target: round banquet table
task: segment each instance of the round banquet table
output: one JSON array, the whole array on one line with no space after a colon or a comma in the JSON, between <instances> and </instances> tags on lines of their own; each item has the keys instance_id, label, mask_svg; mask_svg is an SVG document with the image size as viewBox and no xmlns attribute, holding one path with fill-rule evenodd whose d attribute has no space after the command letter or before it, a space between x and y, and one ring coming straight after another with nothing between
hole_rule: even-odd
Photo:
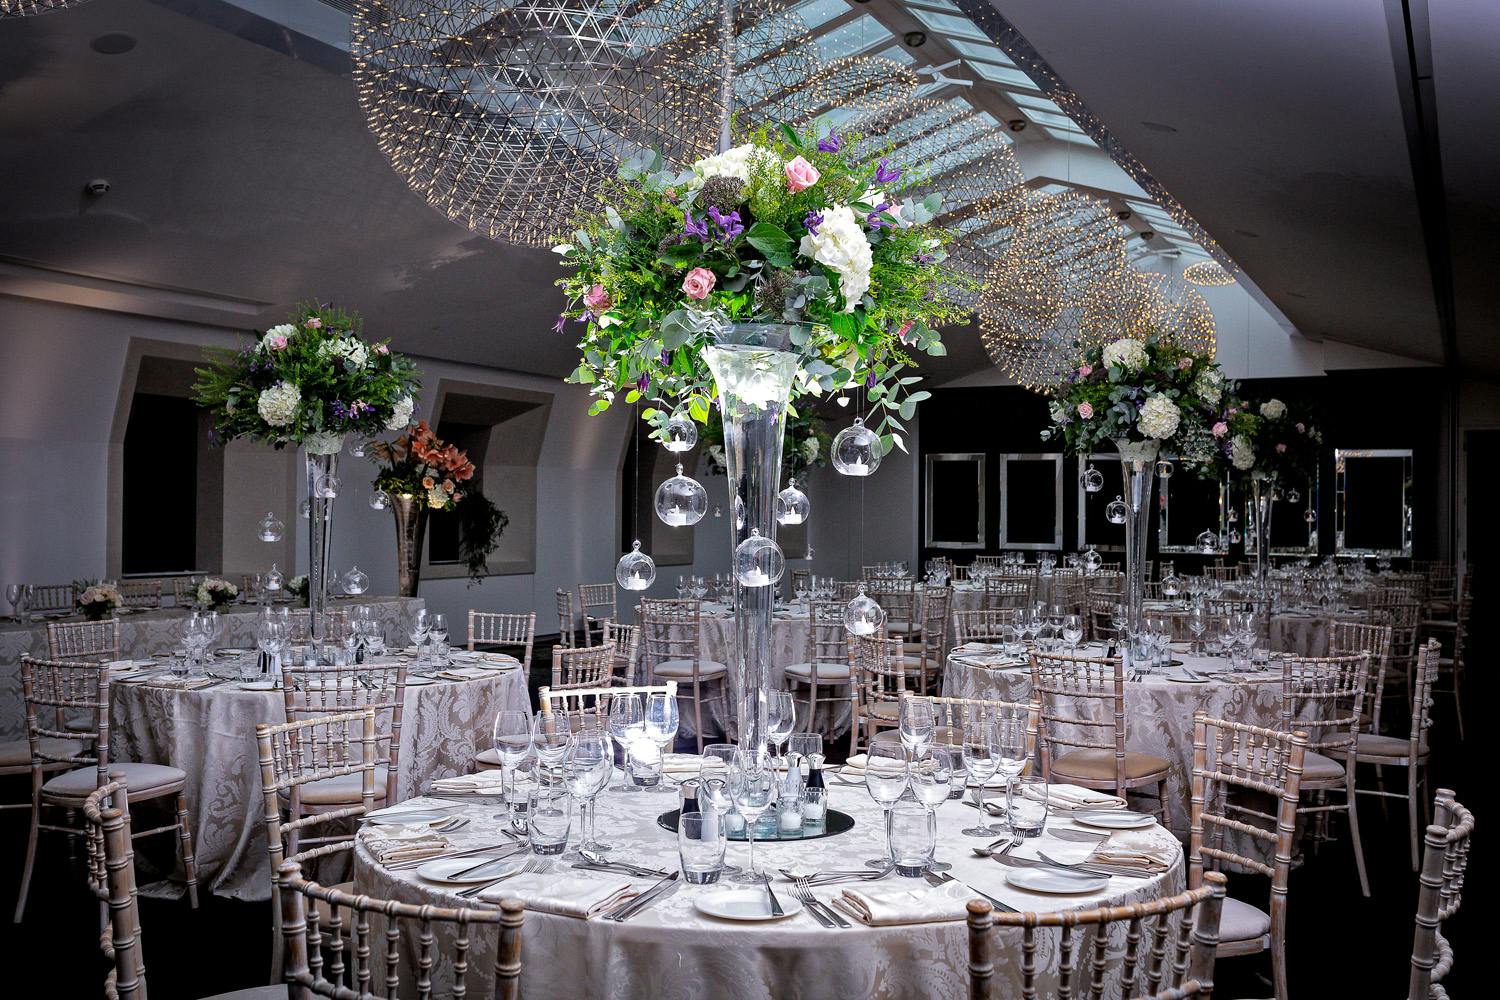
<instances>
[{"instance_id":1,"label":"round banquet table","mask_svg":"<svg viewBox=\"0 0 1500 1000\"><path fill-rule=\"evenodd\" d=\"M155 673L137 681L115 680L109 685L113 759L172 765L184 770L200 884L223 896L251 900L269 900L271 875L265 834L263 797L255 725L286 722L283 690L245 690L233 679L196 689L173 684L170 677ZM495 714L502 709L531 710L525 676L512 656L494 655L495 668L480 672L469 664L455 664L451 669L466 667L479 676L456 681L442 679L406 688L399 760L398 799L420 794L433 779L471 772L476 751L487 746ZM238 676L234 658L217 658L210 668L216 674Z\"/></svg>"},{"instance_id":2,"label":"round banquet table","mask_svg":"<svg viewBox=\"0 0 1500 1000\"><path fill-rule=\"evenodd\" d=\"M1297 656L1319 657L1328 655L1330 621L1364 621L1361 611L1350 611L1331 614L1327 611L1288 609L1271 613L1268 624L1267 649ZM1189 610L1182 602L1146 601L1143 612L1149 616L1164 616L1171 620L1174 640L1189 641L1192 637L1188 627Z\"/></svg>"},{"instance_id":3,"label":"round banquet table","mask_svg":"<svg viewBox=\"0 0 1500 1000\"><path fill-rule=\"evenodd\" d=\"M1126 742L1129 749L1161 756L1170 764L1164 808L1170 827L1185 839L1188 830L1193 758L1193 715L1200 710L1213 717L1274 729L1280 721L1282 666L1273 661L1269 670L1232 672L1226 659L1194 656L1174 651L1173 657L1183 661L1184 667L1166 667L1135 681L1127 671L1125 689ZM1028 663L1000 652L967 653L957 650L946 660L943 693L948 696L1025 702L1031 697L1032 685ZM1184 682L1185 669L1210 679L1199 683ZM1080 655L1103 655L1099 648L1079 646Z\"/></svg>"},{"instance_id":4,"label":"round banquet table","mask_svg":"<svg viewBox=\"0 0 1500 1000\"><path fill-rule=\"evenodd\" d=\"M965 920L870 927L843 913L851 929L825 929L805 910L783 920L755 923L720 920L700 914L692 905L696 897L724 886L685 886L623 923L527 911L523 931L521 993L529 1000L590 1000L636 998L684 1000L815 997L821 1000L967 996L967 930ZM1181 847L1159 824L1137 833L1171 862L1163 874L1140 878L1113 878L1101 894L1047 895L1013 888L1004 881L1006 867L974 856L969 848L989 842L959 834L978 814L951 799L937 811L938 859L952 864L951 876L1022 910L1117 905L1183 891L1185 878ZM843 867L882 853L881 812L862 787L829 781L831 807L852 815L857 825L845 834L823 839L755 844L756 866L767 873L783 867L799 873ZM679 869L675 835L656 824L658 814L678 806L676 794L606 793L599 798L597 828L617 859L669 871ZM468 903L443 886L422 882L412 870L391 871L375 863L362 838L354 851L354 892L412 903L454 907ZM1021 994L1020 931L1003 929L995 963L1001 997ZM472 821L449 839L456 846L497 843L494 805L453 807ZM488 995L495 943L493 932L471 937L469 995ZM1056 936L1044 932L1037 956L1041 996L1056 992ZM434 972L435 996L450 996L451 970L442 958ZM872 885L926 887L926 882L892 875ZM727 859L744 867L746 845L731 841ZM772 883L783 903L793 898L788 884L779 877ZM844 885L814 889L818 899L828 903ZM1033 857L1043 838L1016 849L1016 856ZM551 873L590 876L554 860ZM1048 819L1048 829L1075 826L1055 814ZM633 880L635 889L644 889L656 879Z\"/></svg>"}]
</instances>

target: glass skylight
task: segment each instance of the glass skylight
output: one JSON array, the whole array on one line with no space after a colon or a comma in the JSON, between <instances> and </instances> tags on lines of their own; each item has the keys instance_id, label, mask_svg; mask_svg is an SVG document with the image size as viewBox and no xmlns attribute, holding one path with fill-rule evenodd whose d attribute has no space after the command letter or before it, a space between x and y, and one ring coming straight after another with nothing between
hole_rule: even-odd
<instances>
[{"instance_id":1,"label":"glass skylight","mask_svg":"<svg viewBox=\"0 0 1500 1000\"><path fill-rule=\"evenodd\" d=\"M871 15L867 13L818 37L818 46L824 60L829 61L889 44L895 37Z\"/></svg>"},{"instance_id":2,"label":"glass skylight","mask_svg":"<svg viewBox=\"0 0 1500 1000\"><path fill-rule=\"evenodd\" d=\"M809 30L815 30L820 26L849 11L851 7L843 0L809 0L792 8L792 12L801 18Z\"/></svg>"}]
</instances>

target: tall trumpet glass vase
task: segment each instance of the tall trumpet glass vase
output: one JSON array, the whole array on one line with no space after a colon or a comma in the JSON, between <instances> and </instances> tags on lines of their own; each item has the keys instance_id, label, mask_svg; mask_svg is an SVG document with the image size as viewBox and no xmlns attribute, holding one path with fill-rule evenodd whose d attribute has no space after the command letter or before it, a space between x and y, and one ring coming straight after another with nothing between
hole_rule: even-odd
<instances>
[{"instance_id":1,"label":"tall trumpet glass vase","mask_svg":"<svg viewBox=\"0 0 1500 1000\"><path fill-rule=\"evenodd\" d=\"M704 349L704 358L715 379L722 422L731 512L731 550L735 550L755 532L773 542L776 537L775 500L779 485L786 411L799 361L790 338L795 327L785 324L735 324ZM767 702L773 681L770 659L770 633L776 580L748 587L741 574L735 574L735 646L733 653L739 681L739 739L742 746L763 753L767 745Z\"/></svg>"},{"instance_id":2,"label":"tall trumpet glass vase","mask_svg":"<svg viewBox=\"0 0 1500 1000\"><path fill-rule=\"evenodd\" d=\"M1138 634L1142 626L1146 570L1149 560L1149 531L1154 505L1155 467L1161 444L1155 440L1136 442L1125 439L1116 439L1115 444L1121 460L1125 502L1127 506L1125 568L1125 601L1128 627L1132 636Z\"/></svg>"},{"instance_id":3,"label":"tall trumpet glass vase","mask_svg":"<svg viewBox=\"0 0 1500 1000\"><path fill-rule=\"evenodd\" d=\"M1272 517L1274 512L1275 492L1270 481L1257 475L1251 482L1255 537L1255 576L1258 594L1262 598L1268 598L1270 562L1269 546Z\"/></svg>"},{"instance_id":4,"label":"tall trumpet glass vase","mask_svg":"<svg viewBox=\"0 0 1500 1000\"><path fill-rule=\"evenodd\" d=\"M428 509L425 497L408 494L391 494L391 507L395 523L397 542L398 591L399 596L416 597L418 589L428 516Z\"/></svg>"},{"instance_id":5,"label":"tall trumpet glass vase","mask_svg":"<svg viewBox=\"0 0 1500 1000\"><path fill-rule=\"evenodd\" d=\"M326 440L309 440L305 446L305 461L308 483L309 523L309 558L307 600L309 611L309 635L315 644L323 640L324 616L328 599L327 575L331 548L331 527L330 518L334 497L326 494L335 491L337 461L342 442L341 436L337 443Z\"/></svg>"}]
</instances>

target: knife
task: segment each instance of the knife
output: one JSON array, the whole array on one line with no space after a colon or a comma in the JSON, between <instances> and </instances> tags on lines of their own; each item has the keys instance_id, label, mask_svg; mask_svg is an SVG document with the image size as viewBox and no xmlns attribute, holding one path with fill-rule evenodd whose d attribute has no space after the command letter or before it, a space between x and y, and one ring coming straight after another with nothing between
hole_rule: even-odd
<instances>
[{"instance_id":1,"label":"knife","mask_svg":"<svg viewBox=\"0 0 1500 1000\"><path fill-rule=\"evenodd\" d=\"M956 882L975 894L984 898L1000 911L1014 913L1019 912L1017 909L990 895L982 892L946 874L928 871L924 874L924 878L930 885L939 886L949 882Z\"/></svg>"},{"instance_id":2,"label":"knife","mask_svg":"<svg viewBox=\"0 0 1500 1000\"><path fill-rule=\"evenodd\" d=\"M673 873L664 878L616 911L606 915L605 919L617 922L621 922L637 914L679 886L680 873Z\"/></svg>"}]
</instances>

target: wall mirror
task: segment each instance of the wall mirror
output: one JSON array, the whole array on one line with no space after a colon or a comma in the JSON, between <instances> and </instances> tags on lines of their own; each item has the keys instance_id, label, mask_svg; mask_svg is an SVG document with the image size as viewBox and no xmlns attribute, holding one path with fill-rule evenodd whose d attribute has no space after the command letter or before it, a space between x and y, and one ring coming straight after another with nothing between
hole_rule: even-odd
<instances>
[{"instance_id":1,"label":"wall mirror","mask_svg":"<svg viewBox=\"0 0 1500 1000\"><path fill-rule=\"evenodd\" d=\"M1273 506L1269 536L1269 551L1272 556L1316 556L1319 550L1318 509L1319 477L1315 474L1283 488ZM1246 552L1253 554L1257 544L1255 520L1252 495L1246 485L1242 511Z\"/></svg>"},{"instance_id":2,"label":"wall mirror","mask_svg":"<svg viewBox=\"0 0 1500 1000\"><path fill-rule=\"evenodd\" d=\"M1158 476L1157 502L1158 506L1158 550L1165 553L1192 553L1222 555L1227 552L1228 526L1228 486L1225 480L1205 479L1175 456L1162 456L1176 466L1174 473L1165 479ZM1212 533L1215 540L1211 547L1206 547L1197 540L1206 531Z\"/></svg>"},{"instance_id":3,"label":"wall mirror","mask_svg":"<svg viewBox=\"0 0 1500 1000\"><path fill-rule=\"evenodd\" d=\"M1079 550L1086 550L1092 547L1100 551L1123 551L1125 546L1125 529L1123 524L1112 524L1106 519L1105 507L1116 498L1123 496L1123 478L1119 454L1111 453L1080 456L1077 464L1078 482L1078 528ZM1097 492L1088 492L1084 487L1084 472L1091 467L1100 474L1102 486Z\"/></svg>"},{"instance_id":4,"label":"wall mirror","mask_svg":"<svg viewBox=\"0 0 1500 1000\"><path fill-rule=\"evenodd\" d=\"M1000 548L1005 549L1032 550L1061 550L1063 541L1063 457L1061 453L1039 454L1001 454L1000 462Z\"/></svg>"},{"instance_id":5,"label":"wall mirror","mask_svg":"<svg viewBox=\"0 0 1500 1000\"><path fill-rule=\"evenodd\" d=\"M925 470L925 512L924 543L927 547L957 549L984 549L986 535L985 512L985 456L981 453L935 453L927 455Z\"/></svg>"},{"instance_id":6,"label":"wall mirror","mask_svg":"<svg viewBox=\"0 0 1500 1000\"><path fill-rule=\"evenodd\" d=\"M1412 552L1412 522L1413 452L1408 449L1334 449L1337 492L1335 554L1409 557Z\"/></svg>"}]
</instances>

